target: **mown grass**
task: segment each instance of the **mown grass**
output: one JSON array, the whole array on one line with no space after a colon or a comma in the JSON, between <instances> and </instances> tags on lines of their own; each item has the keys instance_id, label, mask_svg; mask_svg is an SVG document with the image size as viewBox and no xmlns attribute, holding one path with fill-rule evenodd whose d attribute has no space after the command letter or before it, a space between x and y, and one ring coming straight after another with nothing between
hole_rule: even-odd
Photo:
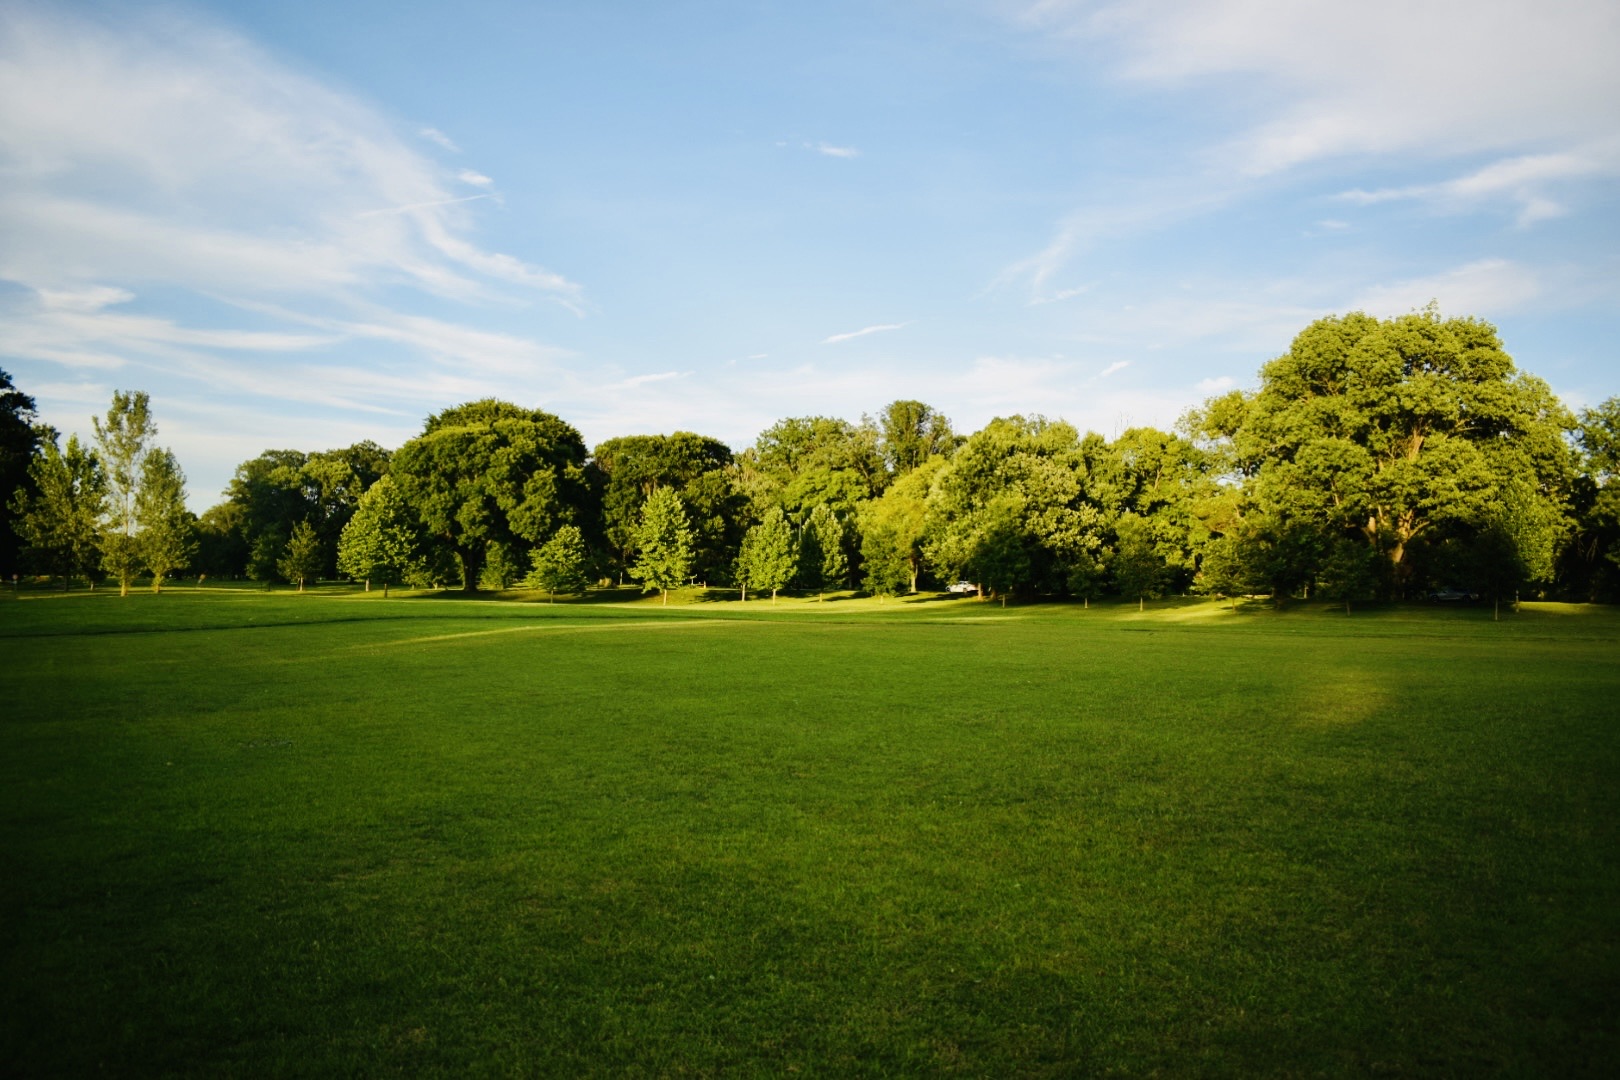
<instances>
[{"instance_id":1,"label":"mown grass","mask_svg":"<svg viewBox=\"0 0 1620 1080\"><path fill-rule=\"evenodd\" d=\"M972 602L497 603L328 591L302 596L177 589L158 596L25 595L0 603L7 697L0 748L0 1072L17 1075L517 1074L546 1075L1605 1074L1615 1058L1620 984L1619 619L1613 611L1536 605L1497 624L1487 611L1230 611L1208 602L1152 607L1000 607Z\"/></svg>"}]
</instances>

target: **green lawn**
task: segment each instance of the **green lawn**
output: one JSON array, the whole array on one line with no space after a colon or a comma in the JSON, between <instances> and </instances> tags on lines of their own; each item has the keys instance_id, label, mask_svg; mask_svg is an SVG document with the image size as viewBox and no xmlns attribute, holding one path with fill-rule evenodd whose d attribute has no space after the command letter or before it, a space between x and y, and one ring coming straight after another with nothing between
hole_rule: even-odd
<instances>
[{"instance_id":1,"label":"green lawn","mask_svg":"<svg viewBox=\"0 0 1620 1080\"><path fill-rule=\"evenodd\" d=\"M303 596L180 588L158 595L28 593L0 599L0 646L8 692L0 726L0 1074L25 1076L434 1074L597 1075L1605 1075L1620 1052L1620 612L1544 605L1492 622L1489 610L1230 611L1213 604L1000 607L968 600L705 603L510 603L328 591Z\"/></svg>"}]
</instances>

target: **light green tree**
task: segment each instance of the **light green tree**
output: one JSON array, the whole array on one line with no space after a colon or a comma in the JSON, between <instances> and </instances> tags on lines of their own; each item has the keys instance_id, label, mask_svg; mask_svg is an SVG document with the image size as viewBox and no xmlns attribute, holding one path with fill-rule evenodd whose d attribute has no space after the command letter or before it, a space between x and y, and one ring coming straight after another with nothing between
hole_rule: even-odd
<instances>
[{"instance_id":1,"label":"light green tree","mask_svg":"<svg viewBox=\"0 0 1620 1080\"><path fill-rule=\"evenodd\" d=\"M902 541L895 528L886 524L875 524L863 531L861 544L864 585L867 591L881 598L893 596L907 589L912 579L912 570L906 546Z\"/></svg>"},{"instance_id":2,"label":"light green tree","mask_svg":"<svg viewBox=\"0 0 1620 1080\"><path fill-rule=\"evenodd\" d=\"M775 604L778 591L790 582L797 564L792 526L781 508L776 506L767 513L763 521L749 529L744 538L737 562L736 573L744 588L743 599L746 600L746 588L769 589Z\"/></svg>"},{"instance_id":3,"label":"light green tree","mask_svg":"<svg viewBox=\"0 0 1620 1080\"><path fill-rule=\"evenodd\" d=\"M307 581L316 581L324 563L324 550L318 533L311 523L304 521L295 525L282 557L278 563L278 571L290 582L296 582L299 591L303 593Z\"/></svg>"},{"instance_id":4,"label":"light green tree","mask_svg":"<svg viewBox=\"0 0 1620 1080\"><path fill-rule=\"evenodd\" d=\"M98 536L105 503L105 478L95 453L80 443L76 435L68 438L65 450L59 449L54 438L41 441L41 452L28 466L35 493L20 487L9 504L19 534L32 558L61 578L65 591L74 576L85 576L94 585L93 570L99 557Z\"/></svg>"},{"instance_id":5,"label":"light green tree","mask_svg":"<svg viewBox=\"0 0 1620 1080\"><path fill-rule=\"evenodd\" d=\"M547 589L553 604L558 591L583 592L589 581L586 571L589 556L581 530L572 525L564 525L559 528L547 542L530 553L533 568L528 577L529 586Z\"/></svg>"},{"instance_id":6,"label":"light green tree","mask_svg":"<svg viewBox=\"0 0 1620 1080\"><path fill-rule=\"evenodd\" d=\"M413 516L401 497L391 478L385 475L374 483L359 499L353 515L341 533L338 548L338 564L341 571L353 578L363 580L368 592L373 581L382 584L385 599L390 585L404 581L415 561L416 539Z\"/></svg>"},{"instance_id":7,"label":"light green tree","mask_svg":"<svg viewBox=\"0 0 1620 1080\"><path fill-rule=\"evenodd\" d=\"M120 581L120 596L127 596L131 584L144 565L139 538L140 524L137 502L146 458L151 451L151 441L158 431L151 414L149 394L142 392L116 391L105 419L93 418L98 455L107 477L107 500L101 540L103 567Z\"/></svg>"},{"instance_id":8,"label":"light green tree","mask_svg":"<svg viewBox=\"0 0 1620 1080\"><path fill-rule=\"evenodd\" d=\"M804 525L799 547L799 579L806 587L815 589L819 600L826 589L840 587L848 573L848 560L844 550L846 531L843 524L829 505L819 504L814 507Z\"/></svg>"},{"instance_id":9,"label":"light green tree","mask_svg":"<svg viewBox=\"0 0 1620 1080\"><path fill-rule=\"evenodd\" d=\"M656 489L643 505L640 525L635 538L638 557L631 571L643 581L645 591L659 590L662 595L662 603L667 605L668 591L685 583L691 570L693 559L692 536L680 498L671 488Z\"/></svg>"},{"instance_id":10,"label":"light green tree","mask_svg":"<svg viewBox=\"0 0 1620 1080\"><path fill-rule=\"evenodd\" d=\"M136 511L139 528L138 547L142 562L152 578L152 590L160 593L163 579L174 571L186 566L196 549L195 529L192 518L185 506L184 474L171 451L165 448L157 448L147 454L142 465L141 481L136 500Z\"/></svg>"}]
</instances>

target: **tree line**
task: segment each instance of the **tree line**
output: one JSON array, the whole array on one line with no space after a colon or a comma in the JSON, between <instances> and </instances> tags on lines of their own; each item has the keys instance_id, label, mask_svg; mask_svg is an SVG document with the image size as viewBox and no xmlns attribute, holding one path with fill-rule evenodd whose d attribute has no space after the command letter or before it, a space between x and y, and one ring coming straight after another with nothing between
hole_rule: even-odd
<instances>
[{"instance_id":1,"label":"tree line","mask_svg":"<svg viewBox=\"0 0 1620 1080\"><path fill-rule=\"evenodd\" d=\"M88 446L33 422L33 403L0 372L0 490L10 490L0 561L68 582L151 575L154 588L176 573L299 583L342 576L371 585L579 591L592 581L633 582L662 593L694 583L738 589L740 597L861 589L881 597L966 582L985 597L1147 598L1187 592L1360 600L1413 598L1444 587L1503 600L1523 593L1578 600L1616 600L1620 583L1620 397L1574 415L1541 380L1518 370L1489 323L1442 316L1432 309L1384 321L1359 313L1317 320L1259 372L1259 388L1211 398L1169 431L1134 427L1111 440L1038 415L1002 417L966 436L923 401L896 401L857 423L823 416L781 419L738 453L719 440L688 432L617 437L588 449L577 429L551 413L491 399L430 415L420 434L392 452L369 442L329 451L270 450L238 466L222 501L197 518L184 511L183 476L171 453L157 446L148 395L119 392Z\"/></svg>"}]
</instances>

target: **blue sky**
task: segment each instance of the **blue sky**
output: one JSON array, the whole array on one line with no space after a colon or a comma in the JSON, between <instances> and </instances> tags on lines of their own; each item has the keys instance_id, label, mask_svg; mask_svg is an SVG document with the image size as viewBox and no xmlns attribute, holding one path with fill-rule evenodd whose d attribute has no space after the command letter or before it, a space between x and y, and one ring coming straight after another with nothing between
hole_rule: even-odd
<instances>
[{"instance_id":1,"label":"blue sky","mask_svg":"<svg viewBox=\"0 0 1620 1080\"><path fill-rule=\"evenodd\" d=\"M1314 317L1356 309L1392 316L1428 304L1495 322L1517 361L1577 408L1620 392L1620 6L1609 0L1367 0L1355 5L1268 0L521 3L29 4L0 8L0 363L58 429L84 433L116 389L146 389L199 510L215 502L237 463L268 448L326 449L366 438L397 447L435 410L486 395L546 408L578 426L590 444L617 435L692 429L742 447L782 416L874 412L896 397L922 398L971 431L998 414L1044 413L1111 436L1130 424L1166 425L1211 393L1244 385Z\"/></svg>"}]
</instances>

